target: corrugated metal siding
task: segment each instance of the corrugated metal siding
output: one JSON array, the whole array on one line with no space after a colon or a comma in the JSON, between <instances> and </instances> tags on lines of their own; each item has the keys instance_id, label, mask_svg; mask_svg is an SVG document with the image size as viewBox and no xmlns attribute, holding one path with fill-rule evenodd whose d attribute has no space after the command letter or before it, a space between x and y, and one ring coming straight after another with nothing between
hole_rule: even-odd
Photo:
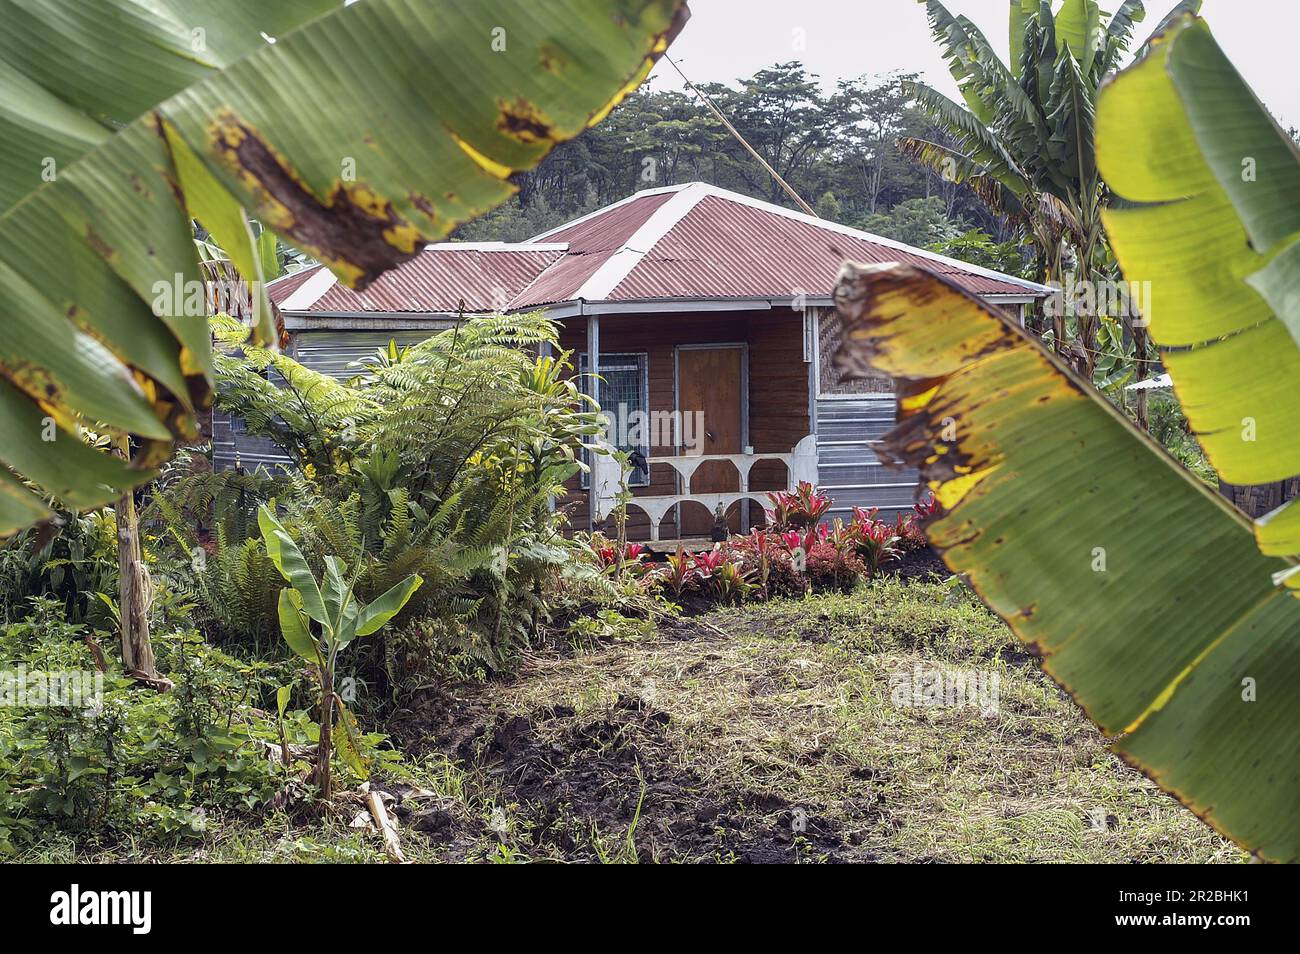
<instances>
[{"instance_id":1,"label":"corrugated metal siding","mask_svg":"<svg viewBox=\"0 0 1300 954\"><path fill-rule=\"evenodd\" d=\"M282 470L290 468L290 460L274 444L264 438L248 434L242 430L242 422L218 411L213 410L213 461L215 470L233 469L237 462L240 467L247 471L255 470L260 466L270 470Z\"/></svg>"},{"instance_id":2,"label":"corrugated metal siding","mask_svg":"<svg viewBox=\"0 0 1300 954\"><path fill-rule=\"evenodd\" d=\"M882 512L909 509L916 498L918 476L915 470L899 471L885 468L867 444L877 440L895 425L895 406L893 396L879 398L823 399L817 402L818 483L834 500L831 516L849 517L853 506L880 508Z\"/></svg>"},{"instance_id":3,"label":"corrugated metal siding","mask_svg":"<svg viewBox=\"0 0 1300 954\"><path fill-rule=\"evenodd\" d=\"M291 336L288 353L306 367L338 379L345 379L356 375L359 370L354 363L395 341L401 347L421 342L452 323L448 322L430 322L429 330L408 331L298 332ZM273 469L289 467L289 459L268 440L244 432L239 421L219 412L213 411L213 456L215 470L233 469L237 459L241 467L250 471L260 465Z\"/></svg>"},{"instance_id":4,"label":"corrugated metal siding","mask_svg":"<svg viewBox=\"0 0 1300 954\"><path fill-rule=\"evenodd\" d=\"M370 356L380 349L386 349L390 341L395 341L399 348L417 343L455 324L450 320L431 320L429 330L359 331L327 331L297 332L292 335L288 351L300 363L311 369L341 380L356 376L361 370L355 363Z\"/></svg>"}]
</instances>

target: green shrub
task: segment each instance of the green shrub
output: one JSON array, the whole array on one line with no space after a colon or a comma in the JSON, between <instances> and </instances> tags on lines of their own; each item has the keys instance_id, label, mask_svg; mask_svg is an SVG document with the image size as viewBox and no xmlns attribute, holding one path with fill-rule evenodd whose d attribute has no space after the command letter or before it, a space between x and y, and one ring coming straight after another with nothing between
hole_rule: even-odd
<instances>
[{"instance_id":1,"label":"green shrub","mask_svg":"<svg viewBox=\"0 0 1300 954\"><path fill-rule=\"evenodd\" d=\"M116 592L118 570L115 518L111 508L88 514L62 513L54 525L22 531L0 546L0 622L11 622L26 612L27 597L47 597L59 601L68 619L78 622L103 623L108 619L106 608L95 594Z\"/></svg>"},{"instance_id":2,"label":"green shrub","mask_svg":"<svg viewBox=\"0 0 1300 954\"><path fill-rule=\"evenodd\" d=\"M0 704L0 853L12 853L55 828L83 841L106 844L123 837L180 838L202 834L208 813L264 812L269 803L292 805L307 797L303 784L317 732L307 710L317 701L308 683L299 684L296 668L282 663L243 662L209 645L194 631L159 635L154 640L160 664L176 684L172 692L148 692L123 676L114 641L63 620L61 604L49 599L35 599L23 620L0 627L0 667L12 689L15 673L24 672L30 690L36 674L76 672L91 680L97 672L96 648L107 662L96 696L54 705ZM368 759L384 763L393 758L378 735L359 736ZM277 692L287 684L289 700L283 719L277 716ZM282 763L282 738L293 754L289 765Z\"/></svg>"},{"instance_id":3,"label":"green shrub","mask_svg":"<svg viewBox=\"0 0 1300 954\"><path fill-rule=\"evenodd\" d=\"M1150 434L1186 469L1202 480L1216 486L1218 482L1217 474L1205 455L1192 431L1180 404L1174 395L1157 391L1152 393L1148 405L1148 417Z\"/></svg>"},{"instance_id":4,"label":"green shrub","mask_svg":"<svg viewBox=\"0 0 1300 954\"><path fill-rule=\"evenodd\" d=\"M274 498L278 517L319 575L328 556L340 557L357 570L357 596L368 601L412 573L426 580L396 621L395 633L412 634L411 623L427 622L428 647L443 646L471 668L502 669L549 616L552 592L570 555L547 500L579 469L583 440L598 431L598 421L574 383L567 356L538 358L532 352L542 343L558 346L556 325L540 316L481 317L409 348L383 350L360 365L356 377L341 382L304 368L286 354L245 346L235 325L217 320L219 407L244 419L249 432L270 438L299 466L288 476L188 474L164 483L148 516L165 565L194 568L186 590L199 607L199 623L210 639L236 641L261 652L277 629L275 607L281 585L248 518L251 509ZM376 651L362 654L363 676L390 683L384 640L376 640ZM399 667L425 673L446 668L437 660L421 665L405 657ZM400 655L407 657L415 643L407 638Z\"/></svg>"}]
</instances>

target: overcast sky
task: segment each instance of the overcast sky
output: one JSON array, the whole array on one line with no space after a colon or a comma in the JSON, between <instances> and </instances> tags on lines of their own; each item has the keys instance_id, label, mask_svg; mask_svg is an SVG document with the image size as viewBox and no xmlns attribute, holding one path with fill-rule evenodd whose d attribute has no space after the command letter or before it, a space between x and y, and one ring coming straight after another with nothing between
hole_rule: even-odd
<instances>
[{"instance_id":1,"label":"overcast sky","mask_svg":"<svg viewBox=\"0 0 1300 954\"><path fill-rule=\"evenodd\" d=\"M692 16L668 52L694 82L732 82L780 61L800 60L824 82L897 70L916 72L955 99L958 93L928 29L924 6L914 0L689 0ZM1300 124L1300 74L1294 43L1300 32L1300 0L1204 0L1202 11L1226 53L1284 127ZM973 19L1006 60L1008 0L947 0L949 10ZM1135 29L1135 42L1142 41L1177 0L1147 0L1147 19ZM671 66L662 63L655 71L652 88L680 90L682 83ZM1101 3L1103 10L1115 10L1118 0Z\"/></svg>"}]
</instances>

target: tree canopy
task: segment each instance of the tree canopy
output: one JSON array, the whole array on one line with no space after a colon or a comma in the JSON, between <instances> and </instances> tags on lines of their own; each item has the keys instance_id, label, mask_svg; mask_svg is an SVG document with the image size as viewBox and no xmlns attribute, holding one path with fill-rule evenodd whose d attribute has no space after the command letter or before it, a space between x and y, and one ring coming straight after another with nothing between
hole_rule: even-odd
<instances>
[{"instance_id":1,"label":"tree canopy","mask_svg":"<svg viewBox=\"0 0 1300 954\"><path fill-rule=\"evenodd\" d=\"M945 241L976 227L1003 241L1011 232L968 191L908 159L894 143L900 138L927 137L945 141L945 133L916 108L906 89L912 75L891 74L844 79L828 86L797 61L772 65L732 84L701 84L700 88L752 146L821 216L915 244ZM642 89L618 106L607 121L560 146L535 169L519 176L520 194L493 213L461 229L457 236L470 240L521 240L639 190L691 181L703 181L788 206L793 204L778 184L692 93Z\"/></svg>"}]
</instances>

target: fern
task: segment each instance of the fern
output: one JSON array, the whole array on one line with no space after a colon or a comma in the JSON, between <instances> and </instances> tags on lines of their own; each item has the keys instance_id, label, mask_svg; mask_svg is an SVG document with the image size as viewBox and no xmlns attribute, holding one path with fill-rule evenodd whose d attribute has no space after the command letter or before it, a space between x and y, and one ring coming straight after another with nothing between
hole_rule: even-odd
<instances>
[{"instance_id":1,"label":"fern","mask_svg":"<svg viewBox=\"0 0 1300 954\"><path fill-rule=\"evenodd\" d=\"M540 346L558 347L557 325L539 315L477 317L405 349L387 348L358 364L356 376L342 382L303 367L286 354L246 346L241 329L216 321L218 406L243 418L249 431L269 438L296 462L299 470L275 487L282 518L318 571L326 555L341 557L357 574L358 595L368 600L412 572L426 581L396 620L399 633L487 669L503 666L546 616L545 587L558 576L557 518L547 505L549 495L578 469L582 442L599 426L589 401L577 390L567 356L536 358ZM263 554L234 519L239 507L217 516L220 487L212 492L217 560L202 601L220 627L264 627ZM201 497L200 482L195 481L158 512L169 522ZM241 603L229 588L246 584L251 594Z\"/></svg>"}]
</instances>

